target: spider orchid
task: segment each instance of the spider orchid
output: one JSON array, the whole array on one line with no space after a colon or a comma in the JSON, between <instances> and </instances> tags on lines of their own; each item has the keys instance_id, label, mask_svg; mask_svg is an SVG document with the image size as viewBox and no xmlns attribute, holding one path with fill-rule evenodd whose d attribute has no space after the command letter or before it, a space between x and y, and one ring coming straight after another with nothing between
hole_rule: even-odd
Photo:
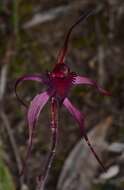
<instances>
[{"instance_id":1,"label":"spider orchid","mask_svg":"<svg viewBox=\"0 0 124 190\"><path fill-rule=\"evenodd\" d=\"M80 22L85 20L92 12L91 10L87 10L86 12L82 14L79 18L69 29L65 39L63 48L59 52L55 66L51 72L48 72L42 75L41 74L27 75L21 77L16 81L15 88L15 92L18 99L27 109L27 119L29 131L29 137L26 157L21 174L25 173L24 172L24 169L26 165L27 160L29 157L31 152L33 136L36 126L37 121L41 112L48 101L50 102L51 109L50 114L51 112L51 121L50 125L52 138L52 141L50 153L42 175L38 178L39 185L39 189L44 188L48 175L55 153L57 141L58 134L57 119L58 107L64 105L64 106L76 121L78 123L81 133L82 138L84 138L96 159L104 170L105 170L105 168L102 162L99 157L98 157L89 140L84 128L84 118L85 120L84 114L79 111L71 102L68 98L68 94L71 88L80 85L87 85L95 87L102 95L107 95L109 97L110 93L98 86L96 82L86 77L77 75L76 73L70 71L70 70L69 66L65 64L65 58L67 53L68 47L68 42L72 31ZM35 81L36 81L47 86L46 91L36 95L31 102L29 106L27 106L23 100L20 97L17 92L17 89L18 85L23 84L21 83L28 80Z\"/></svg>"}]
</instances>

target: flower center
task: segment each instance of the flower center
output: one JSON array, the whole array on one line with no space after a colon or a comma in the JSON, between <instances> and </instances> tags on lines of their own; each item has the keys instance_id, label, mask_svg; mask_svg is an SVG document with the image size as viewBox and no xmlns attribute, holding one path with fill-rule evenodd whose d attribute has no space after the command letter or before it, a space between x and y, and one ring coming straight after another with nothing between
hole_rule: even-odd
<instances>
[{"instance_id":1,"label":"flower center","mask_svg":"<svg viewBox=\"0 0 124 190\"><path fill-rule=\"evenodd\" d=\"M60 64L56 65L56 66L53 70L51 74L52 77L55 78L65 78L69 76L70 72L70 70L68 66L64 64Z\"/></svg>"}]
</instances>

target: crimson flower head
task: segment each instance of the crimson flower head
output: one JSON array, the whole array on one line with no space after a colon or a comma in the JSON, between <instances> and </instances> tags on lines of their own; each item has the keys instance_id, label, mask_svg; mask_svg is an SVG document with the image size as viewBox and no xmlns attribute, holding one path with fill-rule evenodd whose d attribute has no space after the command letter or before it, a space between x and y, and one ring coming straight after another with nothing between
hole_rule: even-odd
<instances>
[{"instance_id":1,"label":"crimson flower head","mask_svg":"<svg viewBox=\"0 0 124 190\"><path fill-rule=\"evenodd\" d=\"M100 94L109 96L111 94L99 86L96 82L85 76L80 76L76 73L71 71L69 67L65 62L65 58L67 53L68 47L68 43L70 35L75 26L88 17L92 12L91 10L87 10L86 12L82 14L79 18L70 28L66 36L63 47L60 51L57 58L57 61L52 71L46 73L42 75L43 74L26 75L21 77L16 81L15 88L15 92L18 99L27 109L27 117L29 132L29 138L28 143L27 154L23 167L21 174L24 173L24 169L26 165L26 162L30 155L32 144L33 136L39 116L47 102L50 102L51 108L51 120L50 124L52 139L51 150L48 159L44 168L44 173L39 176L38 181L39 189L43 189L46 182L53 158L55 154L56 147L58 134L57 119L58 108L63 105L76 121L79 126L81 133L82 138L84 138L96 159L105 171L105 168L102 162L98 156L97 155L91 144L85 131L84 124L84 118L85 120L84 114L79 111L72 103L69 99L68 96L71 88L75 87L79 85L87 85L92 86L96 88ZM34 97L29 106L27 106L19 96L17 93L17 89L18 85L23 84L21 83L27 80L29 80L36 81L46 86L46 91L42 92Z\"/></svg>"}]
</instances>

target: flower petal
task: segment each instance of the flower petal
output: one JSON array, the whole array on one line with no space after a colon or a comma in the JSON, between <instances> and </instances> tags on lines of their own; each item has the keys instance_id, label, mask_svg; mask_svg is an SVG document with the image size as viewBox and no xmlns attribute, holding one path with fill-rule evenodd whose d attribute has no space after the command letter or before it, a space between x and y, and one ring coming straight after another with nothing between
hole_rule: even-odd
<instances>
[{"instance_id":1,"label":"flower petal","mask_svg":"<svg viewBox=\"0 0 124 190\"><path fill-rule=\"evenodd\" d=\"M30 105L28 110L27 117L29 132L29 138L28 143L27 152L25 160L23 164L23 166L22 170L20 174L21 176L24 172L26 167L26 163L30 155L32 146L32 140L36 124L37 121L40 113L47 102L49 98L49 95L46 91L42 93L36 96L35 96Z\"/></svg>"},{"instance_id":2,"label":"flower petal","mask_svg":"<svg viewBox=\"0 0 124 190\"><path fill-rule=\"evenodd\" d=\"M60 50L57 58L57 64L63 64L64 62L65 57L67 53L68 48L68 44L70 36L73 30L79 23L85 21L92 13L93 15L94 9L92 7L88 9L84 12L82 14L78 19L77 21L76 19L76 23L75 21L69 29L65 39L64 42L63 48Z\"/></svg>"},{"instance_id":3,"label":"flower petal","mask_svg":"<svg viewBox=\"0 0 124 190\"><path fill-rule=\"evenodd\" d=\"M40 75L37 74L33 75L25 75L17 79L17 80L15 84L15 93L17 98L21 103L22 104L26 107L28 106L24 103L24 102L19 96L17 93L17 89L18 85L19 85L24 81L28 81L26 80L30 81L34 81L41 82L42 84L43 80L43 77Z\"/></svg>"},{"instance_id":4,"label":"flower petal","mask_svg":"<svg viewBox=\"0 0 124 190\"><path fill-rule=\"evenodd\" d=\"M87 143L89 147L96 159L102 167L104 170L104 171L106 170L102 162L98 156L97 155L91 144L85 131L84 124L84 120L85 116L82 114L80 112L77 108L73 105L72 104L69 100L70 99L66 98L65 99L63 103L64 105L71 114L76 121L78 122L81 132L82 137L84 137L84 138Z\"/></svg>"},{"instance_id":5,"label":"flower petal","mask_svg":"<svg viewBox=\"0 0 124 190\"><path fill-rule=\"evenodd\" d=\"M107 96L111 96L111 93L105 90L99 86L96 82L97 81L94 81L89 78L82 76L76 76L74 81L73 84L76 85L80 85L81 84L93 86L96 88L97 88L98 91L102 94Z\"/></svg>"},{"instance_id":6,"label":"flower petal","mask_svg":"<svg viewBox=\"0 0 124 190\"><path fill-rule=\"evenodd\" d=\"M29 131L29 139L30 139L32 132L32 131L35 126L35 125L40 113L47 102L48 102L49 96L48 91L47 93L46 91L42 93L37 95L38 96L35 96L30 105L28 111L27 116Z\"/></svg>"}]
</instances>

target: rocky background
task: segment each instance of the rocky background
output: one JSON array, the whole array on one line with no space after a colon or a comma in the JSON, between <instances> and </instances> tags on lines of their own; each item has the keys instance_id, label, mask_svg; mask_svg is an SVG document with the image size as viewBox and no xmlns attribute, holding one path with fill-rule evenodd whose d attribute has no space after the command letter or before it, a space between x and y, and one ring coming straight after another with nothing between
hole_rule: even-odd
<instances>
[{"instance_id":1,"label":"rocky background","mask_svg":"<svg viewBox=\"0 0 124 190\"><path fill-rule=\"evenodd\" d=\"M79 109L86 114L86 129L92 143L98 154L102 159L107 169L107 173L104 173L94 158L86 144L81 139L79 129L65 109L61 109L59 116L59 140L56 154L45 190L124 190L124 91L124 50L124 0L71 0L60 0L56 1L50 0L32 0L28 1L20 0L1 0L0 3L0 190L35 190L36 186L36 176L42 171L44 163L48 155L50 143L50 137L49 122L50 108L48 104L41 114L34 139L34 144L31 157L28 162L28 167L25 177L19 178L19 172L26 154L26 148L28 136L28 131L26 123L26 109L17 102L14 92L14 84L17 78L24 74L43 73L52 69L56 61L56 57L59 50L62 46L65 35L71 25L83 11L92 6L96 10L95 14L89 17L86 22L77 26L70 39L68 56L66 61L70 66L74 72L86 75L95 80L102 86L113 94L110 98L101 96L93 89L89 87L77 87L71 91L70 98ZM30 101L35 94L44 88L34 82L26 82L19 90L20 95L25 98L26 101Z\"/></svg>"}]
</instances>

